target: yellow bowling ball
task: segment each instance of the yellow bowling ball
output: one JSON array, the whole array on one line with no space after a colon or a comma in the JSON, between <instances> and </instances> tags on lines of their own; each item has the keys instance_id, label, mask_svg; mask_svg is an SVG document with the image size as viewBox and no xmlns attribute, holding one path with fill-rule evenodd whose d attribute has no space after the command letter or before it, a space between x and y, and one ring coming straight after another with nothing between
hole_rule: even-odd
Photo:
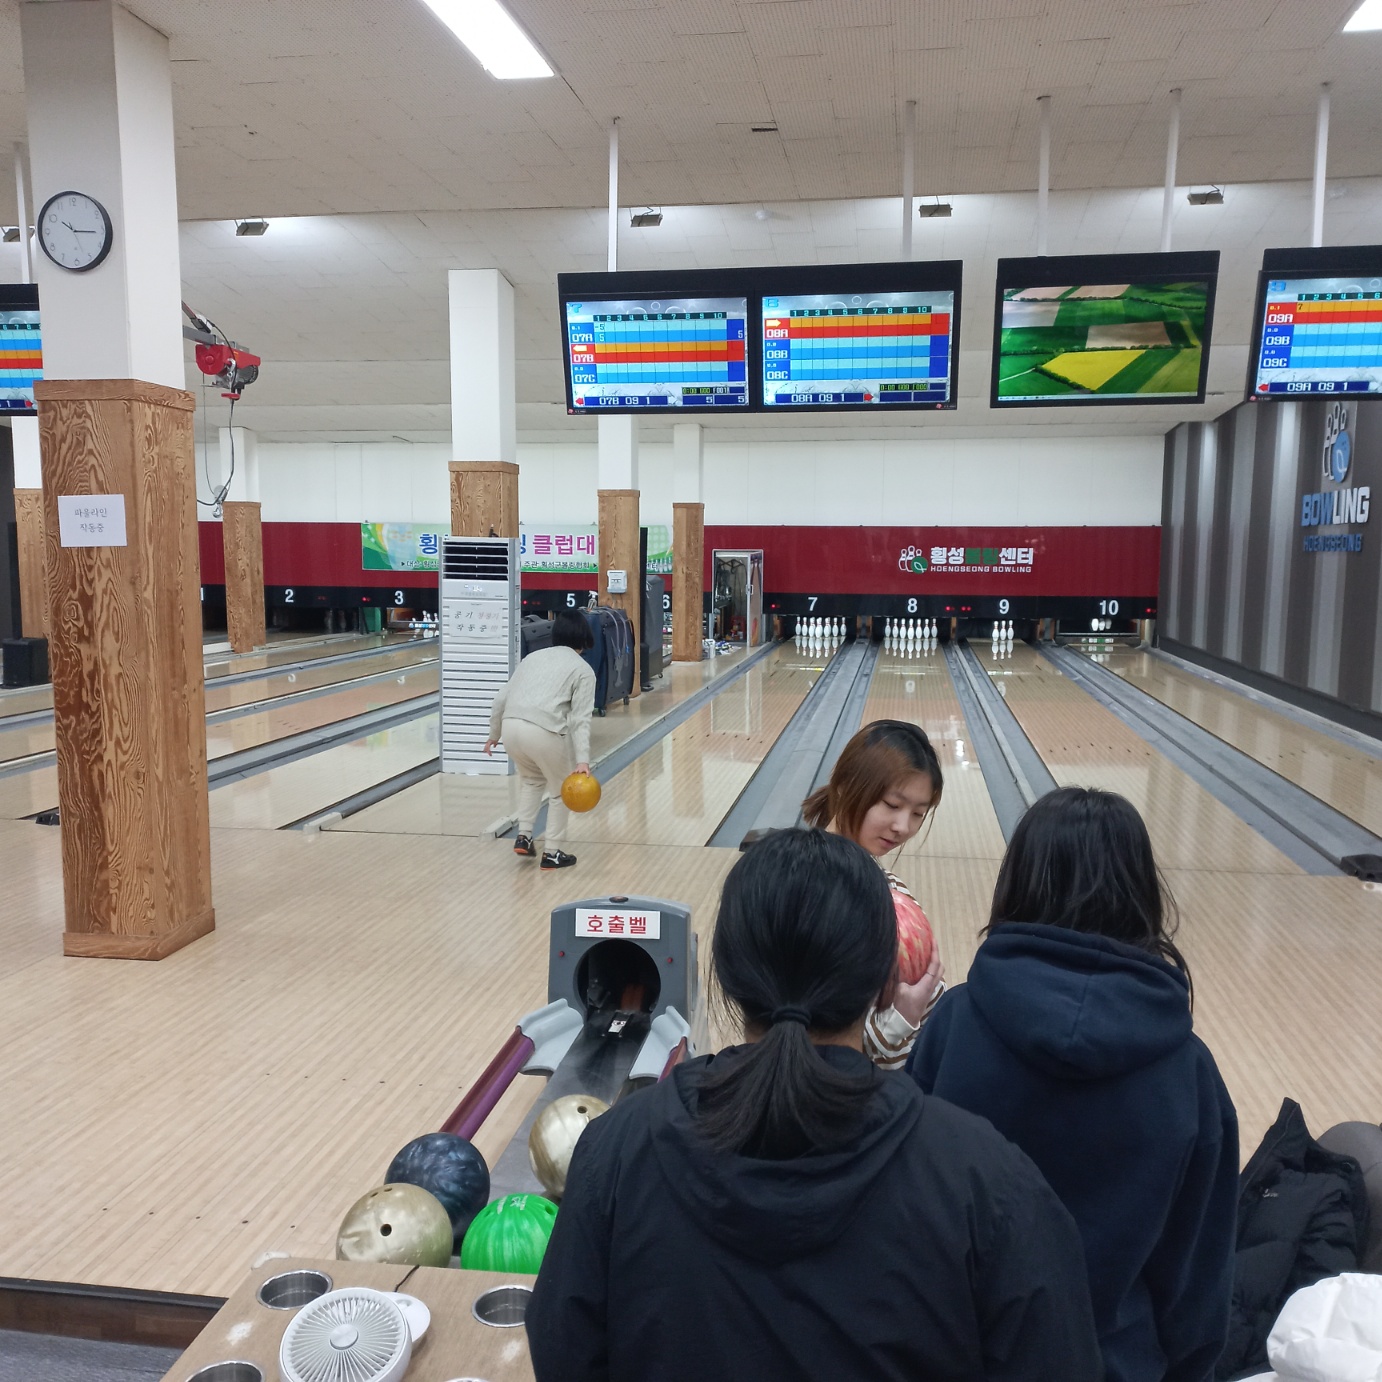
<instances>
[{"instance_id":1,"label":"yellow bowling ball","mask_svg":"<svg viewBox=\"0 0 1382 1382\"><path fill-rule=\"evenodd\" d=\"M534 1173L549 1195L559 1199L564 1192L570 1163L577 1141L591 1120L608 1111L608 1105L592 1096L576 1094L558 1098L542 1110L532 1127L528 1142L530 1161Z\"/></svg>"},{"instance_id":2,"label":"yellow bowling ball","mask_svg":"<svg viewBox=\"0 0 1382 1382\"><path fill-rule=\"evenodd\" d=\"M358 1200L346 1214L337 1236L336 1257L340 1260L446 1267L453 1251L453 1231L447 1210L435 1196L418 1186L400 1183L383 1185Z\"/></svg>"},{"instance_id":3,"label":"yellow bowling ball","mask_svg":"<svg viewBox=\"0 0 1382 1382\"><path fill-rule=\"evenodd\" d=\"M577 773L573 772L566 777L562 784L561 793L563 802L572 812L583 813L592 810L599 802L601 795L601 788L598 780L588 773Z\"/></svg>"}]
</instances>

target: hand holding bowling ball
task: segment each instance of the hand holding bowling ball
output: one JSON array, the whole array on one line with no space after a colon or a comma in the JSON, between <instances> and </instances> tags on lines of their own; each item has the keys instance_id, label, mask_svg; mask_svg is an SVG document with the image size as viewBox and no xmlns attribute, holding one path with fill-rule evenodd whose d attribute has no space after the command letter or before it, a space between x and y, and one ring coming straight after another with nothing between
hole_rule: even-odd
<instances>
[{"instance_id":1,"label":"hand holding bowling ball","mask_svg":"<svg viewBox=\"0 0 1382 1382\"><path fill-rule=\"evenodd\" d=\"M571 811L578 813L588 812L598 804L601 796L601 788L597 779L587 772L576 771L570 774L564 779L561 790L561 796L564 803Z\"/></svg>"},{"instance_id":2,"label":"hand holding bowling ball","mask_svg":"<svg viewBox=\"0 0 1382 1382\"><path fill-rule=\"evenodd\" d=\"M894 890L893 897L896 914L898 942L898 975L904 984L916 984L925 976L935 948L933 933L923 910L915 899Z\"/></svg>"}]
</instances>

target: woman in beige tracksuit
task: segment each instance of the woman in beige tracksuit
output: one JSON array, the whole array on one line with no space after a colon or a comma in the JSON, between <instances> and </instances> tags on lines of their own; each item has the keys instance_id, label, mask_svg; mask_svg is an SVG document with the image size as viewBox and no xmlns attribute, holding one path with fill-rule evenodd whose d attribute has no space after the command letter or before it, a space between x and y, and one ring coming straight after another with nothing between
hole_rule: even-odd
<instances>
[{"instance_id":1,"label":"woman in beige tracksuit","mask_svg":"<svg viewBox=\"0 0 1382 1382\"><path fill-rule=\"evenodd\" d=\"M537 854L533 838L534 823L545 793L549 801L542 870L574 866L576 857L562 850L569 814L560 794L563 781L570 772L589 772L591 720L596 686L595 673L579 654L593 642L589 627L581 612L561 612L554 621L552 647L529 653L493 702L487 754L501 741L519 774L518 833L513 852L528 858Z\"/></svg>"}]
</instances>

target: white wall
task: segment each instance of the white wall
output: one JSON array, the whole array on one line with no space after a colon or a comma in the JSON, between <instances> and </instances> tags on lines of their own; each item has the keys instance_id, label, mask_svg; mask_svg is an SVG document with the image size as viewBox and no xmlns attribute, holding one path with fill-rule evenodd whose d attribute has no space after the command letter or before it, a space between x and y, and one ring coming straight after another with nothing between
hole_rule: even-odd
<instances>
[{"instance_id":1,"label":"white wall","mask_svg":"<svg viewBox=\"0 0 1382 1382\"><path fill-rule=\"evenodd\" d=\"M1157 525L1161 520L1162 437L1067 438L717 443L708 435L704 446L706 521L711 524L866 526L947 525ZM446 445L289 443L262 442L257 446L264 521L374 521L446 523L450 518ZM595 444L519 444L520 511L523 522L589 524L597 519L597 454ZM666 443L639 447L643 521L670 524L672 511L672 447Z\"/></svg>"}]
</instances>

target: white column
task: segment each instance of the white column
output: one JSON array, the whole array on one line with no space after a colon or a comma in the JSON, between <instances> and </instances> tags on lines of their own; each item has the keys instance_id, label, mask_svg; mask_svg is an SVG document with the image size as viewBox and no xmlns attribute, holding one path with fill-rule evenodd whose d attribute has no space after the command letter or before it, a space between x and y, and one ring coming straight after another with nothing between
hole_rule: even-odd
<instances>
[{"instance_id":1,"label":"white column","mask_svg":"<svg viewBox=\"0 0 1382 1382\"><path fill-rule=\"evenodd\" d=\"M672 498L674 503L700 503L704 498L703 428L699 422L692 421L673 424L673 457Z\"/></svg>"},{"instance_id":2,"label":"white column","mask_svg":"<svg viewBox=\"0 0 1382 1382\"><path fill-rule=\"evenodd\" d=\"M219 473L216 478L218 490L230 482L223 499L233 502L260 502L259 466L257 454L257 436L250 428L236 427L219 427Z\"/></svg>"},{"instance_id":3,"label":"white column","mask_svg":"<svg viewBox=\"0 0 1382 1382\"><path fill-rule=\"evenodd\" d=\"M36 244L33 251L42 304L45 377L63 379L130 378L185 389L173 118L168 39L111 0L49 0L20 6L31 175L36 212L56 193L72 189L90 195L105 207L113 226L112 248L103 263L88 272L72 273L53 264Z\"/></svg>"},{"instance_id":4,"label":"white column","mask_svg":"<svg viewBox=\"0 0 1382 1382\"><path fill-rule=\"evenodd\" d=\"M598 416L598 489L639 489L638 455L638 418L633 415Z\"/></svg>"},{"instance_id":5,"label":"white column","mask_svg":"<svg viewBox=\"0 0 1382 1382\"><path fill-rule=\"evenodd\" d=\"M902 258L909 261L912 257L913 229L915 214L915 144L917 101L909 100L905 103L902 191Z\"/></svg>"},{"instance_id":6,"label":"white column","mask_svg":"<svg viewBox=\"0 0 1382 1382\"><path fill-rule=\"evenodd\" d=\"M1045 256L1048 251L1048 237L1051 139L1050 96L1038 97L1040 124L1037 217L1037 256Z\"/></svg>"},{"instance_id":7,"label":"white column","mask_svg":"<svg viewBox=\"0 0 1382 1382\"><path fill-rule=\"evenodd\" d=\"M1311 245L1317 248L1323 246L1323 232L1330 111L1330 83L1322 83L1318 101L1316 139L1312 193L1312 218Z\"/></svg>"},{"instance_id":8,"label":"white column","mask_svg":"<svg viewBox=\"0 0 1382 1382\"><path fill-rule=\"evenodd\" d=\"M14 468L14 488L19 489L40 489L42 484L38 422L35 417L15 417L11 421Z\"/></svg>"},{"instance_id":9,"label":"white column","mask_svg":"<svg viewBox=\"0 0 1382 1382\"><path fill-rule=\"evenodd\" d=\"M507 279L497 269L449 270L452 459L459 461L489 461L516 462L516 427L514 291Z\"/></svg>"},{"instance_id":10,"label":"white column","mask_svg":"<svg viewBox=\"0 0 1382 1382\"><path fill-rule=\"evenodd\" d=\"M1177 169L1182 90L1177 88L1171 91L1172 105L1169 123L1160 248L1160 252L1169 252L1172 244L1172 225Z\"/></svg>"}]
</instances>

